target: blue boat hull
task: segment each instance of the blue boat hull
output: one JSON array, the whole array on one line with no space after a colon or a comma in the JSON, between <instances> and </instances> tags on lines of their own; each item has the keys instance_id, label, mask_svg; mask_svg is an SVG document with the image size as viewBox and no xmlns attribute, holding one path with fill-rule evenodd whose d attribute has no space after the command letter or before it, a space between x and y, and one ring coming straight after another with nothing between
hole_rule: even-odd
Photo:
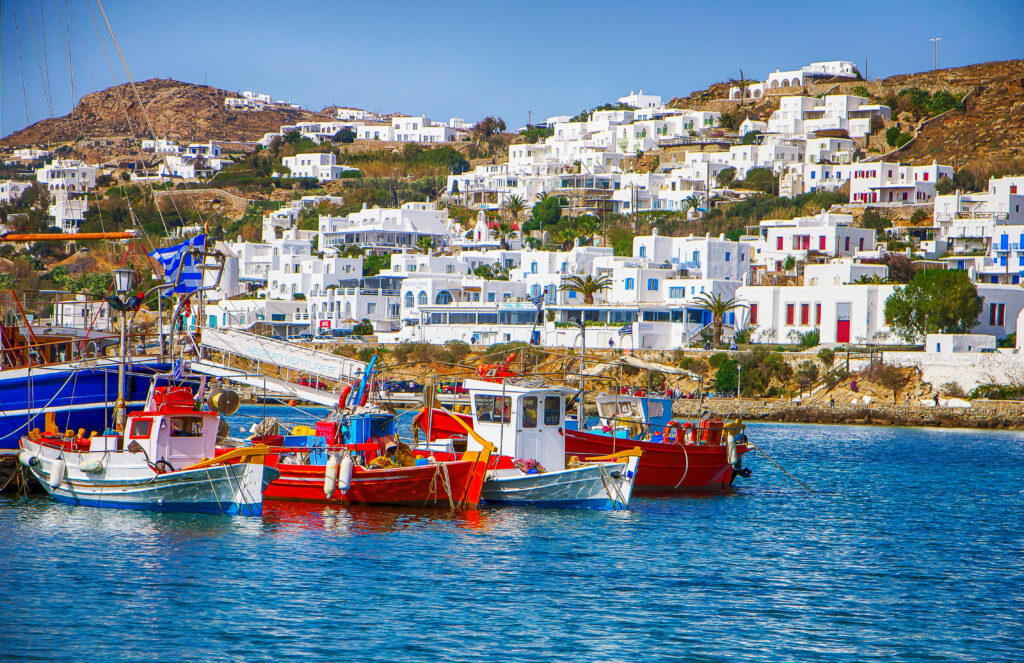
<instances>
[{"instance_id":1,"label":"blue boat hull","mask_svg":"<svg viewBox=\"0 0 1024 663\"><path fill-rule=\"evenodd\" d=\"M82 366L78 363L53 365L28 369L14 369L0 373L0 452L17 450L19 438L33 428L45 428L45 413L54 412L56 425L62 430L84 428L87 434L93 430L102 432L110 424L117 393L117 366L115 362L105 361L93 366ZM133 361L127 372L126 399L130 408L139 407L144 403L154 375L169 372L172 366L165 361Z\"/></svg>"}]
</instances>

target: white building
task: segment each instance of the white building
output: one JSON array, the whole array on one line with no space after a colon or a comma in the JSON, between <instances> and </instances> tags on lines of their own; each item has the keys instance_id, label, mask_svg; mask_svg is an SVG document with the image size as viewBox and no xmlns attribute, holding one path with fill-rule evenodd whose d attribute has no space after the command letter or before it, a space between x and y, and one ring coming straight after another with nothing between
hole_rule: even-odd
<instances>
[{"instance_id":1,"label":"white building","mask_svg":"<svg viewBox=\"0 0 1024 663\"><path fill-rule=\"evenodd\" d=\"M762 220L759 224L759 234L755 237L744 237L741 242L751 246L753 264L765 268L769 271L781 271L789 257L799 261L806 261L812 252L837 257L853 257L857 252L874 250L875 233L872 229L853 227L853 216L824 211L816 215L784 220Z\"/></svg>"},{"instance_id":2,"label":"white building","mask_svg":"<svg viewBox=\"0 0 1024 663\"><path fill-rule=\"evenodd\" d=\"M331 153L304 153L289 157L284 157L281 164L288 169L285 173L274 173L278 177L301 178L314 178L322 182L330 181L341 178L346 171L357 171L357 169L342 165L337 165L335 155Z\"/></svg>"},{"instance_id":3,"label":"white building","mask_svg":"<svg viewBox=\"0 0 1024 663\"><path fill-rule=\"evenodd\" d=\"M182 148L176 141L168 139L146 139L141 142L141 149L159 154L179 154Z\"/></svg>"},{"instance_id":4,"label":"white building","mask_svg":"<svg viewBox=\"0 0 1024 663\"><path fill-rule=\"evenodd\" d=\"M662 108L662 98L657 95L644 94L642 89L635 94L632 90L629 95L617 99L618 103L626 104L638 109L649 108Z\"/></svg>"},{"instance_id":5,"label":"white building","mask_svg":"<svg viewBox=\"0 0 1024 663\"><path fill-rule=\"evenodd\" d=\"M18 181L14 180L0 180L0 203L12 203L16 201L32 186L31 182Z\"/></svg>"},{"instance_id":6,"label":"white building","mask_svg":"<svg viewBox=\"0 0 1024 663\"><path fill-rule=\"evenodd\" d=\"M851 203L908 204L919 204L932 202L935 196L935 185L941 178L950 178L954 175L952 167L934 163L924 166L905 166L897 163L877 162L859 162L852 170L850 197Z\"/></svg>"},{"instance_id":7,"label":"white building","mask_svg":"<svg viewBox=\"0 0 1024 663\"><path fill-rule=\"evenodd\" d=\"M873 119L888 119L891 115L891 111L887 106L870 103L868 99L850 95L828 95L822 99L802 96L781 97L779 110L773 112L768 123L769 132L791 135L804 135L826 130L845 131L850 138L858 138L870 134Z\"/></svg>"},{"instance_id":8,"label":"white building","mask_svg":"<svg viewBox=\"0 0 1024 663\"><path fill-rule=\"evenodd\" d=\"M340 245L354 244L376 252L394 253L407 248L415 248L421 238L431 239L436 247L442 246L449 236L447 212L436 208L433 203L421 202L408 202L397 209L373 207L354 212L345 217L321 216L319 223L320 245L321 250Z\"/></svg>"}]
</instances>

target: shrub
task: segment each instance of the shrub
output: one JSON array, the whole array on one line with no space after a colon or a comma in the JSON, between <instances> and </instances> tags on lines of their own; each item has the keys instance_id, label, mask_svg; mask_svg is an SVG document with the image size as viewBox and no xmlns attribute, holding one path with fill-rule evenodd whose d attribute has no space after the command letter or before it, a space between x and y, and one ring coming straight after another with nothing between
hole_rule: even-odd
<instances>
[{"instance_id":1,"label":"shrub","mask_svg":"<svg viewBox=\"0 0 1024 663\"><path fill-rule=\"evenodd\" d=\"M352 331L353 335L366 336L374 334L374 328L369 319L364 318L362 321L354 326Z\"/></svg>"},{"instance_id":2,"label":"shrub","mask_svg":"<svg viewBox=\"0 0 1024 663\"><path fill-rule=\"evenodd\" d=\"M749 325L735 332L733 337L737 344L748 344L750 343L754 333L758 330L758 325Z\"/></svg>"},{"instance_id":3,"label":"shrub","mask_svg":"<svg viewBox=\"0 0 1024 663\"><path fill-rule=\"evenodd\" d=\"M818 351L817 355L819 360L826 368L831 368L835 360L835 351L830 348L823 348Z\"/></svg>"},{"instance_id":4,"label":"shrub","mask_svg":"<svg viewBox=\"0 0 1024 663\"><path fill-rule=\"evenodd\" d=\"M469 344L460 340L449 340L444 344L444 348L439 357L446 363L456 364L462 361L470 353L471 349Z\"/></svg>"},{"instance_id":5,"label":"shrub","mask_svg":"<svg viewBox=\"0 0 1024 663\"><path fill-rule=\"evenodd\" d=\"M963 398L966 396L966 392L959 383L953 382L948 382L941 385L940 391L950 397Z\"/></svg>"},{"instance_id":6,"label":"shrub","mask_svg":"<svg viewBox=\"0 0 1024 663\"><path fill-rule=\"evenodd\" d=\"M978 386L970 392L969 398L974 399L1008 400L1017 401L1024 400L1024 385L1005 385L990 383Z\"/></svg>"},{"instance_id":7,"label":"shrub","mask_svg":"<svg viewBox=\"0 0 1024 663\"><path fill-rule=\"evenodd\" d=\"M377 348L367 346L359 348L357 352L357 356L359 360L365 362L369 362L376 353L377 355Z\"/></svg>"},{"instance_id":8,"label":"shrub","mask_svg":"<svg viewBox=\"0 0 1024 663\"><path fill-rule=\"evenodd\" d=\"M892 126L886 130L885 135L886 141L890 147L896 147L896 142L901 134L901 129L897 126Z\"/></svg>"},{"instance_id":9,"label":"shrub","mask_svg":"<svg viewBox=\"0 0 1024 663\"><path fill-rule=\"evenodd\" d=\"M709 366L716 369L720 368L723 363L730 360L728 354L720 352L714 354L708 358L707 362Z\"/></svg>"},{"instance_id":10,"label":"shrub","mask_svg":"<svg viewBox=\"0 0 1024 663\"><path fill-rule=\"evenodd\" d=\"M679 366L685 370L687 370L702 376L707 374L710 368L709 363L701 357L685 357L679 362Z\"/></svg>"},{"instance_id":11,"label":"shrub","mask_svg":"<svg viewBox=\"0 0 1024 663\"><path fill-rule=\"evenodd\" d=\"M717 367L715 378L714 387L716 392L729 393L735 393L737 385L739 362L726 358L721 360Z\"/></svg>"}]
</instances>

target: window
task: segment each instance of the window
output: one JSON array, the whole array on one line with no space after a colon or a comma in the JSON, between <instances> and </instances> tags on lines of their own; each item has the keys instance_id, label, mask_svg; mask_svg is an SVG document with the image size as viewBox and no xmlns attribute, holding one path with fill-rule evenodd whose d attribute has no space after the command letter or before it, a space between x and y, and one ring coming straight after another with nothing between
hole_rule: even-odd
<instances>
[{"instance_id":1,"label":"window","mask_svg":"<svg viewBox=\"0 0 1024 663\"><path fill-rule=\"evenodd\" d=\"M801 304L800 311L800 317L801 325L809 325L809 304Z\"/></svg>"},{"instance_id":2,"label":"window","mask_svg":"<svg viewBox=\"0 0 1024 663\"><path fill-rule=\"evenodd\" d=\"M795 305L793 304L786 304L786 325L793 325L794 321Z\"/></svg>"},{"instance_id":3,"label":"window","mask_svg":"<svg viewBox=\"0 0 1024 663\"><path fill-rule=\"evenodd\" d=\"M635 283L634 279L630 277L625 279L625 289L628 290L633 290L635 287Z\"/></svg>"},{"instance_id":4,"label":"window","mask_svg":"<svg viewBox=\"0 0 1024 663\"><path fill-rule=\"evenodd\" d=\"M411 291L406 293L405 298L405 304L406 308L410 308L414 307L415 303L415 297Z\"/></svg>"},{"instance_id":5,"label":"window","mask_svg":"<svg viewBox=\"0 0 1024 663\"><path fill-rule=\"evenodd\" d=\"M779 236L778 238L777 236L777 250L783 250L783 237Z\"/></svg>"},{"instance_id":6,"label":"window","mask_svg":"<svg viewBox=\"0 0 1024 663\"><path fill-rule=\"evenodd\" d=\"M150 435L152 424L152 420L148 419L138 419L133 422L130 434L132 438L146 438Z\"/></svg>"},{"instance_id":7,"label":"window","mask_svg":"<svg viewBox=\"0 0 1024 663\"><path fill-rule=\"evenodd\" d=\"M490 302L495 302L495 300L496 294L493 292L489 292L487 295L487 301Z\"/></svg>"},{"instance_id":8,"label":"window","mask_svg":"<svg viewBox=\"0 0 1024 663\"><path fill-rule=\"evenodd\" d=\"M282 322L286 320L286 318L285 314L272 314L270 319L274 322Z\"/></svg>"},{"instance_id":9,"label":"window","mask_svg":"<svg viewBox=\"0 0 1024 663\"><path fill-rule=\"evenodd\" d=\"M758 304L756 303L751 303L749 306L749 320L750 324L757 324Z\"/></svg>"},{"instance_id":10,"label":"window","mask_svg":"<svg viewBox=\"0 0 1024 663\"><path fill-rule=\"evenodd\" d=\"M375 315L376 313L376 303L368 303L367 306L367 314L370 315Z\"/></svg>"},{"instance_id":11,"label":"window","mask_svg":"<svg viewBox=\"0 0 1024 663\"><path fill-rule=\"evenodd\" d=\"M859 237L858 250L859 250L863 251L864 249L865 238L861 237L860 239Z\"/></svg>"},{"instance_id":12,"label":"window","mask_svg":"<svg viewBox=\"0 0 1024 663\"><path fill-rule=\"evenodd\" d=\"M822 251L826 250L826 236L822 235L823 236L819 236L819 250Z\"/></svg>"},{"instance_id":13,"label":"window","mask_svg":"<svg viewBox=\"0 0 1024 663\"><path fill-rule=\"evenodd\" d=\"M561 420L561 399L556 396L545 397L544 417L543 421L545 426L557 426Z\"/></svg>"},{"instance_id":14,"label":"window","mask_svg":"<svg viewBox=\"0 0 1024 663\"><path fill-rule=\"evenodd\" d=\"M646 247L642 245L639 249L639 257L646 257Z\"/></svg>"},{"instance_id":15,"label":"window","mask_svg":"<svg viewBox=\"0 0 1024 663\"><path fill-rule=\"evenodd\" d=\"M685 298L685 287L670 287L669 294L670 298ZM1021 258L1024 260L1024 257Z\"/></svg>"},{"instance_id":16,"label":"window","mask_svg":"<svg viewBox=\"0 0 1024 663\"><path fill-rule=\"evenodd\" d=\"M844 250L849 252L850 248L850 238L848 235L846 238L845 236L844 246L845 246Z\"/></svg>"},{"instance_id":17,"label":"window","mask_svg":"<svg viewBox=\"0 0 1024 663\"><path fill-rule=\"evenodd\" d=\"M475 398L475 405L477 421L481 422L496 423L509 423L510 419L511 401L511 397L506 397L483 395L477 395Z\"/></svg>"},{"instance_id":18,"label":"window","mask_svg":"<svg viewBox=\"0 0 1024 663\"><path fill-rule=\"evenodd\" d=\"M647 291L657 291L659 288L659 279L648 279L647 284Z\"/></svg>"},{"instance_id":19,"label":"window","mask_svg":"<svg viewBox=\"0 0 1024 663\"><path fill-rule=\"evenodd\" d=\"M815 324L820 326L821 322L821 304L816 302L815 307Z\"/></svg>"},{"instance_id":20,"label":"window","mask_svg":"<svg viewBox=\"0 0 1024 663\"><path fill-rule=\"evenodd\" d=\"M176 417L170 419L171 437L201 437L203 428L202 417Z\"/></svg>"},{"instance_id":21,"label":"window","mask_svg":"<svg viewBox=\"0 0 1024 663\"><path fill-rule=\"evenodd\" d=\"M725 254L725 261L730 261L731 253L728 251L726 251Z\"/></svg>"},{"instance_id":22,"label":"window","mask_svg":"<svg viewBox=\"0 0 1024 663\"><path fill-rule=\"evenodd\" d=\"M533 396L522 397L521 403L522 411L522 428L534 428L537 426L538 412L538 402L537 397Z\"/></svg>"},{"instance_id":23,"label":"window","mask_svg":"<svg viewBox=\"0 0 1024 663\"><path fill-rule=\"evenodd\" d=\"M418 296L418 305L422 306L426 306L428 303L428 299L426 291L421 291Z\"/></svg>"}]
</instances>

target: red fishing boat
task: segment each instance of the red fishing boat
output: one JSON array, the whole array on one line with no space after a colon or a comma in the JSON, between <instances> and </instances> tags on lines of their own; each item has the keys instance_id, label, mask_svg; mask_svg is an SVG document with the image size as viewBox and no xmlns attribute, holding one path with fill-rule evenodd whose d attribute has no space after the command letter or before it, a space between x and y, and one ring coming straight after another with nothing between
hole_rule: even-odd
<instances>
[{"instance_id":1,"label":"red fishing boat","mask_svg":"<svg viewBox=\"0 0 1024 663\"><path fill-rule=\"evenodd\" d=\"M750 469L742 468L741 459L748 449L743 424L734 420L724 422L718 418L705 416L695 423L670 420L671 404L650 403L645 396L614 396L597 398L600 419L592 429L580 431L567 428L565 432L565 452L567 456L588 457L603 456L638 447L643 451L634 490L643 492L710 491L729 489L736 476L750 476ZM464 424L472 426L472 415L435 409L429 417L423 410L412 424L431 439L443 439L465 435L464 428L453 418L458 417ZM652 416L663 410L666 423L657 423L662 415Z\"/></svg>"}]
</instances>

